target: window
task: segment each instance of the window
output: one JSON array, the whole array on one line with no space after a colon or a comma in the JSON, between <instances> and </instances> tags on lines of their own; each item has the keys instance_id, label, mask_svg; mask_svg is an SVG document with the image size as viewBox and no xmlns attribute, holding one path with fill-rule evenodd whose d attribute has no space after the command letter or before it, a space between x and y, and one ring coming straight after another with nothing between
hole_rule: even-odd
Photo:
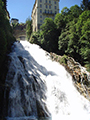
<instances>
[{"instance_id":1,"label":"window","mask_svg":"<svg viewBox=\"0 0 90 120\"><path fill-rule=\"evenodd\" d=\"M52 14L52 9L51 12Z\"/></svg>"},{"instance_id":2,"label":"window","mask_svg":"<svg viewBox=\"0 0 90 120\"><path fill-rule=\"evenodd\" d=\"M47 0L46 0L46 4L47 2Z\"/></svg>"},{"instance_id":3,"label":"window","mask_svg":"<svg viewBox=\"0 0 90 120\"><path fill-rule=\"evenodd\" d=\"M42 15L40 15L40 18L42 18Z\"/></svg>"},{"instance_id":4,"label":"window","mask_svg":"<svg viewBox=\"0 0 90 120\"><path fill-rule=\"evenodd\" d=\"M47 8L48 8L47 4L46 7Z\"/></svg>"},{"instance_id":5,"label":"window","mask_svg":"<svg viewBox=\"0 0 90 120\"><path fill-rule=\"evenodd\" d=\"M49 5L49 9L51 9L51 5Z\"/></svg>"},{"instance_id":6,"label":"window","mask_svg":"<svg viewBox=\"0 0 90 120\"><path fill-rule=\"evenodd\" d=\"M40 9L40 13L42 13L42 9Z\"/></svg>"},{"instance_id":7,"label":"window","mask_svg":"<svg viewBox=\"0 0 90 120\"><path fill-rule=\"evenodd\" d=\"M55 11L55 14L57 14L57 11Z\"/></svg>"},{"instance_id":8,"label":"window","mask_svg":"<svg viewBox=\"0 0 90 120\"><path fill-rule=\"evenodd\" d=\"M40 8L42 8L42 4L40 4Z\"/></svg>"},{"instance_id":9,"label":"window","mask_svg":"<svg viewBox=\"0 0 90 120\"><path fill-rule=\"evenodd\" d=\"M51 3L51 1L48 2Z\"/></svg>"},{"instance_id":10,"label":"window","mask_svg":"<svg viewBox=\"0 0 90 120\"><path fill-rule=\"evenodd\" d=\"M57 8L55 5L55 10Z\"/></svg>"},{"instance_id":11,"label":"window","mask_svg":"<svg viewBox=\"0 0 90 120\"><path fill-rule=\"evenodd\" d=\"M42 23L42 20L40 20L40 23Z\"/></svg>"},{"instance_id":12,"label":"window","mask_svg":"<svg viewBox=\"0 0 90 120\"><path fill-rule=\"evenodd\" d=\"M56 0L55 3L56 5Z\"/></svg>"},{"instance_id":13,"label":"window","mask_svg":"<svg viewBox=\"0 0 90 120\"><path fill-rule=\"evenodd\" d=\"M42 0L39 1L42 2Z\"/></svg>"}]
</instances>

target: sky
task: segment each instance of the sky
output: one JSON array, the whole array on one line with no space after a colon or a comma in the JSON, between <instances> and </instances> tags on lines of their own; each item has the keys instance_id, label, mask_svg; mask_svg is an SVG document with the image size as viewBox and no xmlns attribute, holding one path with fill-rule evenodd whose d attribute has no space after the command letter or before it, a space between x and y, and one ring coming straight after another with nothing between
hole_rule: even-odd
<instances>
[{"instance_id":1,"label":"sky","mask_svg":"<svg viewBox=\"0 0 90 120\"><path fill-rule=\"evenodd\" d=\"M16 18L19 19L19 23L25 23L27 18L31 17L29 18L31 18L32 9L35 2L35 0L7 0L7 8L10 14L11 19L12 18ZM69 7L73 6L77 4L79 7L80 5L82 0L60 0L59 5L59 10L60 8L59 13L60 13L63 8L66 7L71 8Z\"/></svg>"}]
</instances>

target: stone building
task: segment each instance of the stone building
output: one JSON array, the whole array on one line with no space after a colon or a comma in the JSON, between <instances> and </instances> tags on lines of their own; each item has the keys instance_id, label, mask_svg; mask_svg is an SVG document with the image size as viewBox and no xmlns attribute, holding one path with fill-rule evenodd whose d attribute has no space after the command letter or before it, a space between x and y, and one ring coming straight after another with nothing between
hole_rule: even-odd
<instances>
[{"instance_id":1,"label":"stone building","mask_svg":"<svg viewBox=\"0 0 90 120\"><path fill-rule=\"evenodd\" d=\"M11 27L12 25L12 24L16 24L19 23L19 20L15 18L12 18L11 21Z\"/></svg>"},{"instance_id":2,"label":"stone building","mask_svg":"<svg viewBox=\"0 0 90 120\"><path fill-rule=\"evenodd\" d=\"M35 3L33 7L32 14L32 19L33 31L39 31L37 30L41 28L40 27L42 24L45 18L48 17L52 18L54 20L56 14L59 13L59 0L35 0Z\"/></svg>"}]
</instances>

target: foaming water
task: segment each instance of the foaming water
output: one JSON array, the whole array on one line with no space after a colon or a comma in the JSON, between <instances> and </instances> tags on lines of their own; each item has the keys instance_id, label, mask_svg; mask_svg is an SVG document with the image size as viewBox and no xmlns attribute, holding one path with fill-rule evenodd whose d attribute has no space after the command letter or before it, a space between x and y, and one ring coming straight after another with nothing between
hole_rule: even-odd
<instances>
[{"instance_id":1,"label":"foaming water","mask_svg":"<svg viewBox=\"0 0 90 120\"><path fill-rule=\"evenodd\" d=\"M58 63L51 60L49 55L50 54L45 51L41 49L38 45L28 43L27 41L20 41L20 43L16 42L14 45L14 50L10 55L12 61L10 65L10 69L7 76L6 83L10 84L11 83L12 84L10 89L9 98L8 115L7 120L55 120L59 120L60 118L63 120L71 120L74 118L78 119L79 117L80 119L84 118L88 120L90 119L90 102L81 95L80 94L73 85L72 78L68 72L67 72L63 66ZM31 118L29 118L33 116L35 117ZM13 74L11 77L11 73Z\"/></svg>"}]
</instances>

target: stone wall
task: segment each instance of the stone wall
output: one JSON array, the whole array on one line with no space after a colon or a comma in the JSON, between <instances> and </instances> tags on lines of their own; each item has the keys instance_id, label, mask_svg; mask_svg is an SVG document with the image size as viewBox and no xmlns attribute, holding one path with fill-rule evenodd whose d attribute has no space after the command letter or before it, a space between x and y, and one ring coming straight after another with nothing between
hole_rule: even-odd
<instances>
[{"instance_id":1,"label":"stone wall","mask_svg":"<svg viewBox=\"0 0 90 120\"><path fill-rule=\"evenodd\" d=\"M26 32L25 28L26 30L26 25L21 25L17 26L14 28L13 33L14 37L18 40L25 40L26 38Z\"/></svg>"}]
</instances>

